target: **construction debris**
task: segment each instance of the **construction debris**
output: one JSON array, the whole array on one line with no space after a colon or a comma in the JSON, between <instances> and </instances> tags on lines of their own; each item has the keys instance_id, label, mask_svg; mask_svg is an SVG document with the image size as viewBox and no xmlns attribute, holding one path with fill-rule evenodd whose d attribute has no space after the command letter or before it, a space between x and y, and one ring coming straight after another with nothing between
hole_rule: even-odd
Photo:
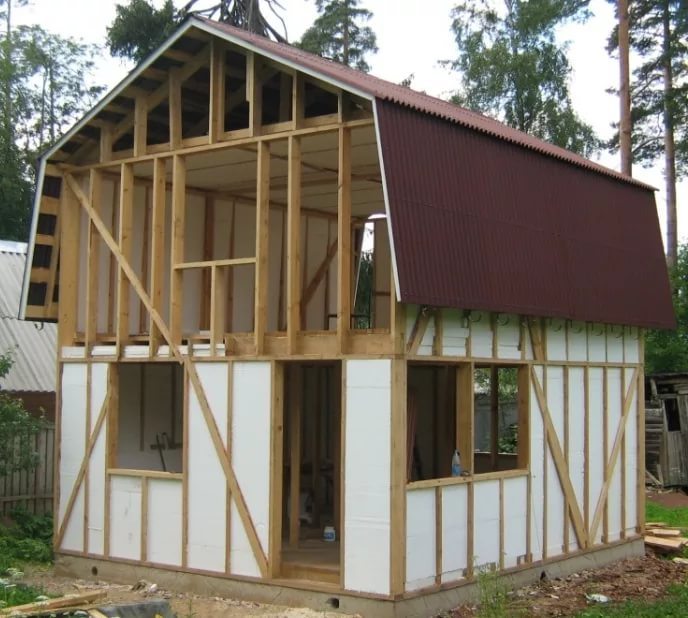
<instances>
[{"instance_id":1,"label":"construction debris","mask_svg":"<svg viewBox=\"0 0 688 618\"><path fill-rule=\"evenodd\" d=\"M41 615L58 609L62 612L79 610L92 605L97 601L104 599L106 596L106 591L97 591L81 594L67 595L58 598L21 605L8 608L0 609L0 616L24 616Z\"/></svg>"},{"instance_id":2,"label":"construction debris","mask_svg":"<svg viewBox=\"0 0 688 618\"><path fill-rule=\"evenodd\" d=\"M668 527L664 522L652 522L646 524L646 533L644 540L646 546L658 551L668 553L672 553L680 551L684 546L688 544L688 538L682 536L682 530L678 528L674 528Z\"/></svg>"}]
</instances>

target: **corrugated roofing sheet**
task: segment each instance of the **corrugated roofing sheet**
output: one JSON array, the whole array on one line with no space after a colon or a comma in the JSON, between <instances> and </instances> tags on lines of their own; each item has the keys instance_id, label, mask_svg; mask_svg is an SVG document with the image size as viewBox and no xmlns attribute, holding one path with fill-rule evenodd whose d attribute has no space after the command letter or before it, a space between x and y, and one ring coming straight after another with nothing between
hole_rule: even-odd
<instances>
[{"instance_id":1,"label":"corrugated roofing sheet","mask_svg":"<svg viewBox=\"0 0 688 618\"><path fill-rule=\"evenodd\" d=\"M14 363L8 375L0 381L0 389L8 391L55 391L56 375L56 325L47 323L43 324L19 320L18 316L22 281L26 259L26 243L0 241L0 352L4 353L10 350L14 359Z\"/></svg>"},{"instance_id":2,"label":"corrugated roofing sheet","mask_svg":"<svg viewBox=\"0 0 688 618\"><path fill-rule=\"evenodd\" d=\"M451 123L389 102L378 101L378 118L401 295L403 302L567 318L606 323L668 328L676 326L653 192L606 177Z\"/></svg>"},{"instance_id":3,"label":"corrugated roofing sheet","mask_svg":"<svg viewBox=\"0 0 688 618\"><path fill-rule=\"evenodd\" d=\"M373 97L400 105L456 123L518 145L621 180L642 186L646 185L576 154L505 125L497 120L458 106L451 103L348 67L339 63L328 60L286 44L276 42L223 23L199 17L191 17L191 23L197 21L218 32L222 32L247 43L267 53L293 63Z\"/></svg>"}]
</instances>

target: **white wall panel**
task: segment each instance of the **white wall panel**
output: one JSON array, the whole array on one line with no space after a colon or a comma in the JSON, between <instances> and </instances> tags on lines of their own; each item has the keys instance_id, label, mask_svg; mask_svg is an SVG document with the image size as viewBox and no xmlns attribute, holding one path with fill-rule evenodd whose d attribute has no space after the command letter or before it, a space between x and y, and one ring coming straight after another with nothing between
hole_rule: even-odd
<instances>
[{"instance_id":1,"label":"white wall panel","mask_svg":"<svg viewBox=\"0 0 688 618\"><path fill-rule=\"evenodd\" d=\"M499 565L500 537L499 480L474 482L474 565L476 570L492 563Z\"/></svg>"},{"instance_id":2,"label":"white wall panel","mask_svg":"<svg viewBox=\"0 0 688 618\"><path fill-rule=\"evenodd\" d=\"M569 473L577 502L582 514L584 508L585 470L585 369L581 367L569 367L568 386L568 392L569 412L568 416L569 434L568 455ZM572 551L578 548L576 537L571 526L569 532L569 547Z\"/></svg>"},{"instance_id":3,"label":"white wall panel","mask_svg":"<svg viewBox=\"0 0 688 618\"><path fill-rule=\"evenodd\" d=\"M349 590L388 594L390 582L390 454L391 424L391 360L352 360L345 363L346 389L345 428L345 471L344 504L345 512L344 561L344 587Z\"/></svg>"},{"instance_id":4,"label":"white wall panel","mask_svg":"<svg viewBox=\"0 0 688 618\"><path fill-rule=\"evenodd\" d=\"M110 556L135 560L141 560L141 531L142 519L141 506L142 482L140 478L132 477L123 477L112 476L110 484L111 495L110 500Z\"/></svg>"},{"instance_id":5,"label":"white wall panel","mask_svg":"<svg viewBox=\"0 0 688 618\"><path fill-rule=\"evenodd\" d=\"M606 362L606 337L605 326L601 324L587 324L588 336L588 354L590 362Z\"/></svg>"},{"instance_id":6,"label":"white wall panel","mask_svg":"<svg viewBox=\"0 0 688 618\"><path fill-rule=\"evenodd\" d=\"M464 570L467 566L467 485L455 485L442 488L442 545L443 549L442 558L442 581L453 581L464 577Z\"/></svg>"},{"instance_id":7,"label":"white wall panel","mask_svg":"<svg viewBox=\"0 0 688 618\"><path fill-rule=\"evenodd\" d=\"M226 527L226 479L194 390L189 382L188 462L188 565L193 568L225 572ZM227 365L223 363L206 363L196 362L195 366L215 421L225 446L227 431Z\"/></svg>"},{"instance_id":8,"label":"white wall panel","mask_svg":"<svg viewBox=\"0 0 688 618\"><path fill-rule=\"evenodd\" d=\"M406 548L406 590L416 590L434 584L436 567L435 560L436 555L435 508L435 488L407 491Z\"/></svg>"},{"instance_id":9,"label":"white wall panel","mask_svg":"<svg viewBox=\"0 0 688 618\"><path fill-rule=\"evenodd\" d=\"M624 350L623 327L619 326L607 326L606 330L607 350L607 358L608 362L616 362L620 363L623 362Z\"/></svg>"},{"instance_id":10,"label":"white wall panel","mask_svg":"<svg viewBox=\"0 0 688 618\"><path fill-rule=\"evenodd\" d=\"M544 454L543 449L544 441L543 423L540 408L534 388L531 383L530 400L531 404L530 421L530 454L531 488L531 553L534 561L541 560L543 547L543 507L544 501L543 460ZM535 366L535 370L542 385L542 367Z\"/></svg>"},{"instance_id":11,"label":"white wall panel","mask_svg":"<svg viewBox=\"0 0 688 618\"><path fill-rule=\"evenodd\" d=\"M564 552L564 520L565 506L564 495L550 447L547 447L547 490L546 494L547 520L547 531L546 544L548 557L556 556ZM563 451L564 445L564 410L563 367L547 367L546 372L546 394L551 420Z\"/></svg>"},{"instance_id":12,"label":"white wall panel","mask_svg":"<svg viewBox=\"0 0 688 618\"><path fill-rule=\"evenodd\" d=\"M567 352L566 343L566 320L555 318L545 320L546 330L546 345L547 349L546 356L549 361L565 360Z\"/></svg>"},{"instance_id":13,"label":"white wall panel","mask_svg":"<svg viewBox=\"0 0 688 618\"><path fill-rule=\"evenodd\" d=\"M637 520L637 488L636 484L638 472L637 445L638 438L637 425L638 418L637 407L637 388L630 404L630 411L626 427L625 440L626 472L625 481L626 485L625 490L626 505L625 512L625 529L627 534L634 534L636 530ZM633 369L625 369L624 392L628 392L631 382L633 374Z\"/></svg>"},{"instance_id":14,"label":"white wall panel","mask_svg":"<svg viewBox=\"0 0 688 618\"><path fill-rule=\"evenodd\" d=\"M603 369L590 367L589 372L589 456L589 520L591 524L603 484L603 469L604 464L603 451L603 440L604 436L603 423ZM601 525L593 542L600 543L602 526Z\"/></svg>"},{"instance_id":15,"label":"white wall panel","mask_svg":"<svg viewBox=\"0 0 688 618\"><path fill-rule=\"evenodd\" d=\"M181 567L182 561L182 481L174 479L148 479L148 519L147 542L147 555L148 561L158 564L167 564Z\"/></svg>"},{"instance_id":16,"label":"white wall panel","mask_svg":"<svg viewBox=\"0 0 688 618\"><path fill-rule=\"evenodd\" d=\"M622 380L621 369L609 368L607 384L608 390L608 420L607 443L607 458L611 457L612 449L620 423L622 410L621 378ZM621 458L620 453L613 471L607 502L609 542L620 538L621 522Z\"/></svg>"},{"instance_id":17,"label":"white wall panel","mask_svg":"<svg viewBox=\"0 0 688 618\"><path fill-rule=\"evenodd\" d=\"M433 345L435 334L435 323L434 316L430 316L427 323L427 326L417 351L417 355L423 355L428 356L433 354Z\"/></svg>"},{"instance_id":18,"label":"white wall panel","mask_svg":"<svg viewBox=\"0 0 688 618\"><path fill-rule=\"evenodd\" d=\"M469 330L463 316L463 312L456 310L446 309L442 310L443 322L443 354L449 356L458 356L462 357L466 356L466 345L469 334Z\"/></svg>"},{"instance_id":19,"label":"white wall panel","mask_svg":"<svg viewBox=\"0 0 688 618\"><path fill-rule=\"evenodd\" d=\"M64 364L62 370L61 415L60 486L60 497L58 523L62 526L67 505L85 454L86 442L87 364ZM63 541L62 548L72 550L83 551L83 529L84 511L83 484L72 511Z\"/></svg>"},{"instance_id":20,"label":"white wall panel","mask_svg":"<svg viewBox=\"0 0 688 618\"><path fill-rule=\"evenodd\" d=\"M234 362L233 367L232 425L231 451L234 470L257 534L264 552L268 554L269 530L270 475L271 387L271 364L267 362ZM230 569L233 574L244 575L260 575L243 529L237 529L242 524L234 505L232 509L230 551Z\"/></svg>"},{"instance_id":21,"label":"white wall panel","mask_svg":"<svg viewBox=\"0 0 688 618\"><path fill-rule=\"evenodd\" d=\"M527 553L526 539L527 535L527 477L518 477L520 478L505 479L503 488L504 510L505 517L504 524L504 562L505 568L517 566L519 558Z\"/></svg>"},{"instance_id":22,"label":"white wall panel","mask_svg":"<svg viewBox=\"0 0 688 618\"><path fill-rule=\"evenodd\" d=\"M575 361L587 361L587 330L585 322L573 321L568 324L568 360Z\"/></svg>"},{"instance_id":23,"label":"white wall panel","mask_svg":"<svg viewBox=\"0 0 688 618\"><path fill-rule=\"evenodd\" d=\"M105 515L104 511L105 491L106 449L107 423L104 421L90 457L88 473L89 494L88 515L88 552L102 555L104 551L104 527ZM91 368L91 433L93 433L96 422L106 399L108 384L108 363L92 363Z\"/></svg>"},{"instance_id":24,"label":"white wall panel","mask_svg":"<svg viewBox=\"0 0 688 618\"><path fill-rule=\"evenodd\" d=\"M519 316L513 315L500 315L498 318L497 335L498 339L498 357L504 359L521 359L521 351L519 347L521 333L520 320Z\"/></svg>"},{"instance_id":25,"label":"white wall panel","mask_svg":"<svg viewBox=\"0 0 688 618\"><path fill-rule=\"evenodd\" d=\"M638 327L626 327L624 330L624 361L627 363L635 363L639 362L639 352L640 348L639 331Z\"/></svg>"},{"instance_id":26,"label":"white wall panel","mask_svg":"<svg viewBox=\"0 0 688 618\"><path fill-rule=\"evenodd\" d=\"M472 311L470 318L471 342L471 353L473 357L484 358L488 358L492 357L492 341L493 335L490 320L490 316L488 312Z\"/></svg>"}]
</instances>

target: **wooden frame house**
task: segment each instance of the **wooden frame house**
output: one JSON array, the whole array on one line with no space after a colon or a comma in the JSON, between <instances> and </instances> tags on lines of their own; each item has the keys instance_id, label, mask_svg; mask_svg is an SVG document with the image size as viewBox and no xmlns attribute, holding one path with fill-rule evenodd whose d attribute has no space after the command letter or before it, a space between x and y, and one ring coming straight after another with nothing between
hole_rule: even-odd
<instances>
[{"instance_id":1,"label":"wooden frame house","mask_svg":"<svg viewBox=\"0 0 688 618\"><path fill-rule=\"evenodd\" d=\"M486 568L524 579L643 552L643 328L672 326L674 320L652 189L485 117L277 43L205 19L191 18L42 157L22 306L23 318L58 322L58 456L55 549L59 565L70 572L122 579L138 577L251 598L359 611L374 616L421 614L457 603ZM454 450L459 449L463 474L451 476Z\"/></svg>"}]
</instances>

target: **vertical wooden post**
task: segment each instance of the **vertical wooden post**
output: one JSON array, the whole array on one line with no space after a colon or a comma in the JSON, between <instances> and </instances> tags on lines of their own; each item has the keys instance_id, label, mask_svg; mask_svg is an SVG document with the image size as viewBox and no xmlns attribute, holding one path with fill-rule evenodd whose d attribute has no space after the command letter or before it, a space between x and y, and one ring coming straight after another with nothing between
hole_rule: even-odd
<instances>
[{"instance_id":1,"label":"vertical wooden post","mask_svg":"<svg viewBox=\"0 0 688 618\"><path fill-rule=\"evenodd\" d=\"M456 404L457 408L456 415L457 420L456 425L456 447L459 451L461 458L462 468L470 473L473 473L474 431L473 427L474 417L474 370L472 362L458 365L456 377Z\"/></svg>"},{"instance_id":2,"label":"vertical wooden post","mask_svg":"<svg viewBox=\"0 0 688 618\"><path fill-rule=\"evenodd\" d=\"M255 53L249 52L247 56L247 62L246 66L247 72L246 80L247 88L247 95L249 99L249 131L251 136L257 136L261 134L262 116L262 82L260 76L260 71L259 60Z\"/></svg>"},{"instance_id":3,"label":"vertical wooden post","mask_svg":"<svg viewBox=\"0 0 688 618\"><path fill-rule=\"evenodd\" d=\"M289 543L292 548L298 548L300 529L300 488L301 454L302 410L302 367L298 365L292 365L289 386L290 390L289 415L290 450L290 478Z\"/></svg>"},{"instance_id":4,"label":"vertical wooden post","mask_svg":"<svg viewBox=\"0 0 688 618\"><path fill-rule=\"evenodd\" d=\"M112 156L113 130L112 125L108 124L102 124L100 128L100 145L99 143L100 153L99 158L101 163L105 163L111 161Z\"/></svg>"},{"instance_id":5,"label":"vertical wooden post","mask_svg":"<svg viewBox=\"0 0 688 618\"><path fill-rule=\"evenodd\" d=\"M170 150L176 150L180 148L182 144L182 98L181 81L178 68L171 68L169 74L169 124Z\"/></svg>"},{"instance_id":6,"label":"vertical wooden post","mask_svg":"<svg viewBox=\"0 0 688 618\"><path fill-rule=\"evenodd\" d=\"M151 225L152 235L150 259L151 269L151 286L150 291L152 305L158 313L162 313L162 295L164 271L165 231L166 185L166 161L160 157L153 160L152 224ZM154 321L149 314L149 331L150 335L149 352L151 356L156 355L162 338L158 328Z\"/></svg>"},{"instance_id":7,"label":"vertical wooden post","mask_svg":"<svg viewBox=\"0 0 688 618\"><path fill-rule=\"evenodd\" d=\"M148 109L147 102L145 94L138 94L135 100L134 140L133 153L134 157L139 157L145 155L147 150L147 131Z\"/></svg>"},{"instance_id":8,"label":"vertical wooden post","mask_svg":"<svg viewBox=\"0 0 688 618\"><path fill-rule=\"evenodd\" d=\"M134 184L133 168L131 164L121 164L119 233L118 237L120 252L125 260L130 261L132 252L133 238L132 220L133 216ZM126 344L129 337L130 324L129 315L130 284L121 267L118 267L117 323L116 344L118 357L122 352L122 346Z\"/></svg>"},{"instance_id":9,"label":"vertical wooden post","mask_svg":"<svg viewBox=\"0 0 688 618\"><path fill-rule=\"evenodd\" d=\"M351 130L342 126L339 130L338 167L338 289L337 312L337 332L339 352L346 355L350 328L351 312L351 272L352 268L351 245Z\"/></svg>"},{"instance_id":10,"label":"vertical wooden post","mask_svg":"<svg viewBox=\"0 0 688 618\"><path fill-rule=\"evenodd\" d=\"M210 297L211 301L210 312L210 352L211 356L216 356L219 344L223 342L224 338L225 314L227 293L226 292L226 269L215 265L211 269L211 288Z\"/></svg>"},{"instance_id":11,"label":"vertical wooden post","mask_svg":"<svg viewBox=\"0 0 688 618\"><path fill-rule=\"evenodd\" d=\"M225 49L221 41L214 37L211 43L210 99L209 138L209 143L214 143L218 141L225 131Z\"/></svg>"},{"instance_id":12,"label":"vertical wooden post","mask_svg":"<svg viewBox=\"0 0 688 618\"><path fill-rule=\"evenodd\" d=\"M281 564L283 493L283 427L284 421L283 416L284 408L283 403L284 381L284 364L272 361L272 373L271 436L271 474L269 544L269 573L272 578L279 577Z\"/></svg>"},{"instance_id":13,"label":"vertical wooden post","mask_svg":"<svg viewBox=\"0 0 688 618\"><path fill-rule=\"evenodd\" d=\"M397 300L394 274L392 265L391 271L390 296L390 330L392 341L393 354L398 355L403 355L405 351L405 306Z\"/></svg>"},{"instance_id":14,"label":"vertical wooden post","mask_svg":"<svg viewBox=\"0 0 688 618\"><path fill-rule=\"evenodd\" d=\"M407 465L407 364L404 358L392 358L391 387L391 491L390 561L392 566L390 574L391 578L390 589L392 596L404 594L406 571L406 499Z\"/></svg>"},{"instance_id":15,"label":"vertical wooden post","mask_svg":"<svg viewBox=\"0 0 688 618\"><path fill-rule=\"evenodd\" d=\"M490 402L491 406L490 435L490 450L491 468L495 472L498 468L499 423L499 373L497 365L493 365L490 369ZM496 335L496 320L495 323L495 330L493 331Z\"/></svg>"},{"instance_id":16,"label":"vertical wooden post","mask_svg":"<svg viewBox=\"0 0 688 618\"><path fill-rule=\"evenodd\" d=\"M186 204L186 162L183 156L175 155L173 159L172 198L172 227L171 264L172 268L170 290L170 332L173 344L176 346L181 344L182 338L183 301L183 270L174 268L179 264L184 262L185 257L184 247Z\"/></svg>"},{"instance_id":17,"label":"vertical wooden post","mask_svg":"<svg viewBox=\"0 0 688 618\"><path fill-rule=\"evenodd\" d=\"M67 346L72 344L76 335L79 271L80 227L80 208L74 193L67 183L63 181L60 208L60 240L59 303L58 340L59 346Z\"/></svg>"},{"instance_id":18,"label":"vertical wooden post","mask_svg":"<svg viewBox=\"0 0 688 618\"><path fill-rule=\"evenodd\" d=\"M257 356L264 353L264 339L267 321L268 273L269 216L270 184L270 144L262 140L258 145L257 160L256 216L256 250L254 327L255 347Z\"/></svg>"},{"instance_id":19,"label":"vertical wooden post","mask_svg":"<svg viewBox=\"0 0 688 618\"><path fill-rule=\"evenodd\" d=\"M297 72L294 77L293 81L292 102L292 117L293 129L297 129L302 126L305 111L304 106L305 97L304 96L304 82L303 75L299 72Z\"/></svg>"},{"instance_id":20,"label":"vertical wooden post","mask_svg":"<svg viewBox=\"0 0 688 618\"><path fill-rule=\"evenodd\" d=\"M530 384L529 369L527 365L523 365L517 369L518 395L518 424L517 431L518 441L517 466L520 470L529 468L530 456Z\"/></svg>"},{"instance_id":21,"label":"vertical wooden post","mask_svg":"<svg viewBox=\"0 0 688 618\"><path fill-rule=\"evenodd\" d=\"M89 218L88 232L87 257L86 319L85 338L85 346L88 355L96 338L97 326L97 315L99 300L99 257L100 239L93 224ZM95 212L100 214L102 198L102 171L95 169L90 170L89 199Z\"/></svg>"},{"instance_id":22,"label":"vertical wooden post","mask_svg":"<svg viewBox=\"0 0 688 618\"><path fill-rule=\"evenodd\" d=\"M289 354L296 354L301 317L300 309L301 291L301 267L300 244L301 208L301 142L299 137L290 136L288 142L288 199L287 222L287 331Z\"/></svg>"}]
</instances>

